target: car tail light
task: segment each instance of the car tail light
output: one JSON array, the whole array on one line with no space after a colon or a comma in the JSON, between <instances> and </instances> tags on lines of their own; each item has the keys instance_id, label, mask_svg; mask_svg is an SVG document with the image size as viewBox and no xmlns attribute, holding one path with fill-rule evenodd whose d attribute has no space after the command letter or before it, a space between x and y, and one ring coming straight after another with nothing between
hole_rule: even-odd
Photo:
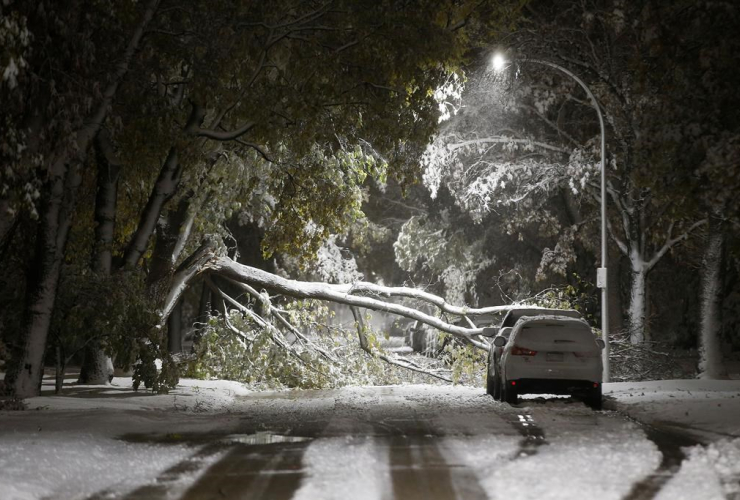
<instances>
[{"instance_id":1,"label":"car tail light","mask_svg":"<svg viewBox=\"0 0 740 500\"><path fill-rule=\"evenodd\" d=\"M513 355L530 356L535 356L537 353L537 351L530 350L525 348L522 348L518 346L514 346L511 351L512 356Z\"/></svg>"}]
</instances>

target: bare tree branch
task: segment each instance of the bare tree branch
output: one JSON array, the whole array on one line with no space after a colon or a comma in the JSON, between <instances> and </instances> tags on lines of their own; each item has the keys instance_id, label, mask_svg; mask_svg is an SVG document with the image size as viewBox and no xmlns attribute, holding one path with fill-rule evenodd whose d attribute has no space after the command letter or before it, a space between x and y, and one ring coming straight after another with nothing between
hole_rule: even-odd
<instances>
[{"instance_id":1,"label":"bare tree branch","mask_svg":"<svg viewBox=\"0 0 740 500\"><path fill-rule=\"evenodd\" d=\"M708 222L708 219L702 219L693 224L683 233L675 238L671 238L670 231L667 239L661 248L651 259L646 265L646 270L651 270L668 251L674 246L680 242L686 240L691 234L695 230Z\"/></svg>"},{"instance_id":2,"label":"bare tree branch","mask_svg":"<svg viewBox=\"0 0 740 500\"><path fill-rule=\"evenodd\" d=\"M221 141L228 141L237 139L256 126L256 122L248 122L236 129L228 131L224 130L215 130L199 128L195 133L198 137L203 137L214 140Z\"/></svg>"}]
</instances>

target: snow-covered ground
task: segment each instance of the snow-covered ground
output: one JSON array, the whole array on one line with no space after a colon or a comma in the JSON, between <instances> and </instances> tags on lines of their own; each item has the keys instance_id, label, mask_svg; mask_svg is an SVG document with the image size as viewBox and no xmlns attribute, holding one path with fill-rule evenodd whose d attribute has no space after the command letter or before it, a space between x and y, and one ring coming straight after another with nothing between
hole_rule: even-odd
<instances>
[{"instance_id":1,"label":"snow-covered ground","mask_svg":"<svg viewBox=\"0 0 740 500\"><path fill-rule=\"evenodd\" d=\"M515 408L494 401L479 388L420 385L376 388L362 387L325 391L254 393L233 382L182 379L180 386L168 396L132 392L130 378L115 378L111 387L68 386L63 396L54 396L48 383L42 397L29 399L27 411L0 412L0 499L7 500L51 498L76 499L103 492L111 499L163 478L162 472L186 461L197 462L196 470L180 474L167 484L168 498L178 498L209 466L222 458L226 449L202 454L204 443L190 440L186 436L214 434L216 439L245 443L244 429L290 433L313 427L320 430L306 446L301 458L300 482L293 499L343 498L367 499L387 498L406 454L433 466L424 481L436 480L435 459L449 466L450 486L460 498L622 498L658 468L662 458L657 446L646 438L641 426L622 416L621 412L646 423L692 433L706 444L692 447L678 472L660 488L658 499L707 499L740 498L740 381L702 381L690 380L607 384L604 390L613 411L593 412L576 401L525 399ZM428 429L413 438L411 448L399 448L396 436L421 427ZM169 436L160 442L140 438L147 435ZM407 467L409 474L421 473L416 462ZM536 442L542 432L547 444Z\"/></svg>"}]
</instances>

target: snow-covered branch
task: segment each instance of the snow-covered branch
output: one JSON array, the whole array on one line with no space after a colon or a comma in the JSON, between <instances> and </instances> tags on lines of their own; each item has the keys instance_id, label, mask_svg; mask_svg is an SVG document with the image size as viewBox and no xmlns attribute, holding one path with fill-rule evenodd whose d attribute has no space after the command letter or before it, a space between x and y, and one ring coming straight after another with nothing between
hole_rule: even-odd
<instances>
[{"instance_id":1,"label":"snow-covered branch","mask_svg":"<svg viewBox=\"0 0 740 500\"><path fill-rule=\"evenodd\" d=\"M314 349L326 358L332 362L337 363L338 361L333 355L313 342L283 317L283 312L278 309L267 300L263 300L261 294L248 284L228 279L228 281L246 291L256 299L262 302L263 307L267 308L270 314L277 319L280 324L290 332L305 345L309 346Z\"/></svg>"},{"instance_id":2,"label":"snow-covered branch","mask_svg":"<svg viewBox=\"0 0 740 500\"><path fill-rule=\"evenodd\" d=\"M355 319L361 349L370 355L379 359L389 364L403 368L412 371L430 376L447 382L452 383L452 380L433 371L424 369L411 363L411 362L394 357L388 356L384 354L374 352L370 346L365 331L365 323L361 313L357 307L351 306L351 310Z\"/></svg>"},{"instance_id":3,"label":"snow-covered branch","mask_svg":"<svg viewBox=\"0 0 740 500\"><path fill-rule=\"evenodd\" d=\"M160 320L160 328L166 324L167 319L171 313L180 297L194 277L196 277L209 261L214 257L216 250L216 242L211 239L206 239L196 251L181 264L173 274L169 291L162 309Z\"/></svg>"},{"instance_id":4,"label":"snow-covered branch","mask_svg":"<svg viewBox=\"0 0 740 500\"><path fill-rule=\"evenodd\" d=\"M474 145L495 144L518 144L534 146L544 149L564 154L570 154L570 150L542 142L525 139L520 139L504 136L494 136L490 137L484 137L463 141L447 145L448 150L452 151Z\"/></svg>"},{"instance_id":5,"label":"snow-covered branch","mask_svg":"<svg viewBox=\"0 0 740 500\"><path fill-rule=\"evenodd\" d=\"M342 304L390 313L418 321L440 330L473 342L479 347L481 343L472 339L472 337L483 333L483 328L467 328L450 324L441 319L412 308L370 297L354 295L360 290L382 296L403 296L420 298L426 297L429 302L433 299L451 313L463 315L503 312L509 310L512 306L501 306L477 309L468 309L448 305L442 300L424 292L403 287L397 292L391 288L368 284L360 285L355 284L339 285L291 280L254 268L240 264L226 257L216 257L206 264L201 271L210 271L237 282L247 283L254 286L267 289L296 298L306 298L330 301Z\"/></svg>"}]
</instances>

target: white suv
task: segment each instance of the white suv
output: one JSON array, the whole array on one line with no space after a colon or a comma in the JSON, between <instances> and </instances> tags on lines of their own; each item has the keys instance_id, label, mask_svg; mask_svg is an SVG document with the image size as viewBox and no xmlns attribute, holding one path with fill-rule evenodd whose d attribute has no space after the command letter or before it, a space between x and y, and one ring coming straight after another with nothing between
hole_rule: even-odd
<instances>
[{"instance_id":1,"label":"white suv","mask_svg":"<svg viewBox=\"0 0 740 500\"><path fill-rule=\"evenodd\" d=\"M503 352L493 367L494 397L515 405L519 394L531 393L568 394L580 397L593 409L600 409L602 401L602 377L603 367L601 354L604 344L602 340L596 338L588 323L581 319L550 315L523 317L514 326L508 339L500 335L494 338L494 346L503 348Z\"/></svg>"}]
</instances>

